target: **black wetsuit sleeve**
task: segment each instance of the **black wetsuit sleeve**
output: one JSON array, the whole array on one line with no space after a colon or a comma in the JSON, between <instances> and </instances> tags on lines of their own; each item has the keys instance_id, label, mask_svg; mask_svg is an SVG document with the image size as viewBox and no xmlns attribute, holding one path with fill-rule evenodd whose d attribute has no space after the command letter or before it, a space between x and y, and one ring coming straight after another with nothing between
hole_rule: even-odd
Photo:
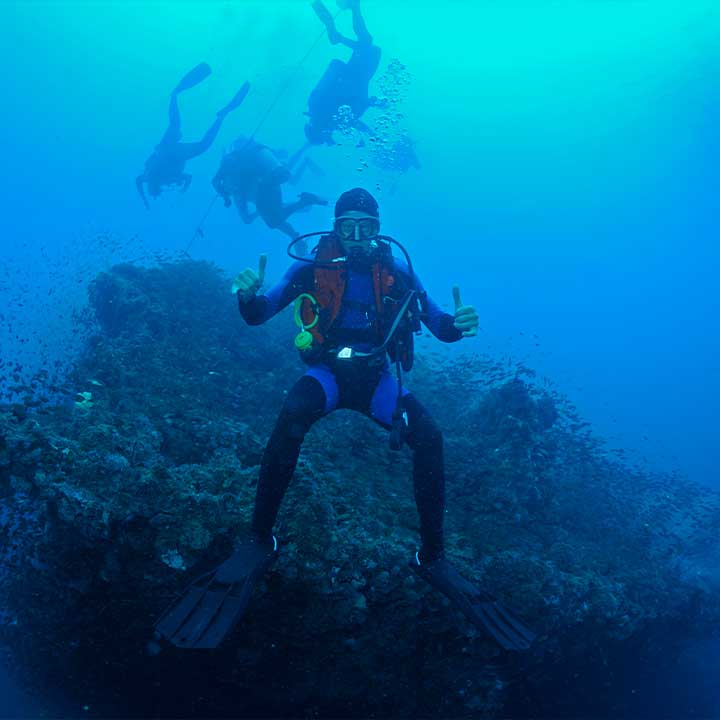
<instances>
[{"instance_id":1,"label":"black wetsuit sleeve","mask_svg":"<svg viewBox=\"0 0 720 720\"><path fill-rule=\"evenodd\" d=\"M309 263L295 262L288 270L280 281L264 294L255 296L247 302L243 302L238 293L238 300L240 313L248 325L258 325L263 324L283 309L299 295L304 292L311 292L313 285L313 266Z\"/></svg>"},{"instance_id":2,"label":"black wetsuit sleeve","mask_svg":"<svg viewBox=\"0 0 720 720\"><path fill-rule=\"evenodd\" d=\"M462 339L462 332L454 326L454 316L441 310L439 306L424 290L421 296L422 321L425 325L435 337L444 342L455 342Z\"/></svg>"},{"instance_id":3,"label":"black wetsuit sleeve","mask_svg":"<svg viewBox=\"0 0 720 720\"><path fill-rule=\"evenodd\" d=\"M414 284L420 295L421 317L422 322L435 337L444 342L451 343L462 339L462 332L454 327L454 315L444 312L435 300L428 295L420 279L415 273ZM406 264L400 260L396 259L396 267L408 278L408 282L412 288L409 270Z\"/></svg>"}]
</instances>

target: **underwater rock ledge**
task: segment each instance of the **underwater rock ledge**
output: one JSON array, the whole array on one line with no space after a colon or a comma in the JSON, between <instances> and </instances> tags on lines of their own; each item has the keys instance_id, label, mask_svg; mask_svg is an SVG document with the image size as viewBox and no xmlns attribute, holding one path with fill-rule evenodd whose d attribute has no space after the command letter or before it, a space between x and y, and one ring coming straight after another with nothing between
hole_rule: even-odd
<instances>
[{"instance_id":1,"label":"underwater rock ledge","mask_svg":"<svg viewBox=\"0 0 720 720\"><path fill-rule=\"evenodd\" d=\"M408 454L390 452L385 434L363 418L341 411L315 425L306 439L296 475L282 508L278 533L282 549L231 644L216 654L165 653L153 658L144 652L156 617L188 577L223 558L249 525L260 459L285 393L304 370L292 347L293 325L286 314L263 328L248 328L239 316L226 276L211 264L187 261L147 268L124 264L98 276L89 289L93 321L89 340L55 404L39 406L32 399L0 406L0 641L10 646L27 683L61 686L98 717L122 707L127 715L301 717L505 716L510 708L543 707L542 689L566 679L564 705L581 709L591 686L593 707L613 702L610 682L619 648L630 647L648 664L679 621L702 635L719 622L718 575L688 573L689 559L718 556L719 496L679 478L648 473L613 458L563 397L534 383L529 369L477 355L451 361L419 358L408 382L444 431L447 476L447 550L462 572L502 598L540 635L532 650L519 656L502 652L408 570L418 534Z\"/></svg>"}]
</instances>

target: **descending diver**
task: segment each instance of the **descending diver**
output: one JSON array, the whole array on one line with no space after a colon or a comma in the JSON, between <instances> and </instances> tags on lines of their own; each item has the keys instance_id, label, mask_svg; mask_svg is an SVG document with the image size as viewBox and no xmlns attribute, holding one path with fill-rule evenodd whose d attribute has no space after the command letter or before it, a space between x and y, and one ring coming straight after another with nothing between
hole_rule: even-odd
<instances>
[{"instance_id":1,"label":"descending diver","mask_svg":"<svg viewBox=\"0 0 720 720\"><path fill-rule=\"evenodd\" d=\"M241 105L249 90L249 83L245 82L233 99L217 113L216 119L198 143L180 143L182 135L178 99L180 93L197 85L211 74L211 67L206 63L200 63L183 77L170 96L168 128L151 156L147 159L143 173L136 178L136 186L146 208L150 209L143 185L147 185L148 194L155 198L159 196L165 186L179 185L182 192L186 192L193 177L184 171L185 163L190 159L202 154L210 148L218 133L226 116Z\"/></svg>"},{"instance_id":2,"label":"descending diver","mask_svg":"<svg viewBox=\"0 0 720 720\"><path fill-rule=\"evenodd\" d=\"M350 107L352 114L348 124L363 132L369 132L370 128L360 119L366 110L377 103L377 99L369 96L369 83L379 66L381 50L375 45L362 16L358 0L346 0L337 3L343 8L349 8L352 13L353 29L357 39L347 38L338 32L333 17L321 0L317 0L311 5L327 29L328 37L332 44L342 44L352 49L352 55L346 63L338 59L332 60L308 100L308 121L305 127L305 136L311 145L334 144L333 131L337 129L339 109L344 106Z\"/></svg>"},{"instance_id":3,"label":"descending diver","mask_svg":"<svg viewBox=\"0 0 720 720\"><path fill-rule=\"evenodd\" d=\"M282 184L289 182L296 185L307 168L319 169L306 157L295 170L304 148L286 162L281 161L279 153L251 138L240 137L233 145L232 150L223 156L221 166L212 181L214 188L223 199L226 207L234 203L244 223L250 224L259 216L271 229L278 229L294 240L299 234L288 221L289 216L313 205L327 205L327 201L312 193L302 191L295 202L283 203ZM248 206L249 202L255 206L255 211L251 212Z\"/></svg>"},{"instance_id":4,"label":"descending diver","mask_svg":"<svg viewBox=\"0 0 720 720\"><path fill-rule=\"evenodd\" d=\"M534 636L501 603L463 578L445 556L443 530L445 488L442 434L428 412L402 384L402 371L412 366L412 340L421 320L435 337L449 343L477 334L478 317L473 307L461 304L458 287L453 288L455 315L446 314L425 292L404 249L396 240L379 234L380 222L377 201L365 190L357 188L342 194L336 204L333 231L322 233L311 260L290 253L296 260L279 283L260 296L258 292L264 280L266 256L261 256L259 272L247 268L235 280L240 312L248 325L262 325L294 300L296 321L302 330L294 342L308 368L289 392L263 455L250 535L224 564L194 583L155 625L158 633L179 647L216 647L238 622L246 607L253 587L277 554L277 542L272 533L278 510L292 477L304 437L315 421L341 407L361 412L389 431L392 449L399 449L405 441L412 450L414 491L420 520L421 547L411 566L425 580L448 597L473 622L486 629L505 649L527 649ZM391 242L404 250L406 261L393 256ZM387 357L396 364L397 377L392 374Z\"/></svg>"}]
</instances>

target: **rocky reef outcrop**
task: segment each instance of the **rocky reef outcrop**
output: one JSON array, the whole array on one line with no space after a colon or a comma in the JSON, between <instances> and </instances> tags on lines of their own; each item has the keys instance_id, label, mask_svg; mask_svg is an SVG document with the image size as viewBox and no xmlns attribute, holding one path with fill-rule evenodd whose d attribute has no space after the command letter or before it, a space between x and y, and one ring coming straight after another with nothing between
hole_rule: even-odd
<instances>
[{"instance_id":1,"label":"rocky reef outcrop","mask_svg":"<svg viewBox=\"0 0 720 720\"><path fill-rule=\"evenodd\" d=\"M562 687L562 701L552 711L581 711L592 693L594 708L610 712L618 700L611 678L628 652L650 663L661 642L670 647L676 625L700 635L720 620L720 604L712 571L720 513L719 497L678 477L650 474L609 454L564 398L533 380L528 368L479 356L419 361L408 382L444 430L447 473L447 550L466 575L504 599L540 635L533 649L521 655L505 654L407 569L418 537L408 451L391 452L385 433L360 416L340 411L316 424L308 436L277 527L281 550L232 642L216 653L145 652L155 619L188 577L220 561L248 528L261 455L285 394L304 369L292 349L293 324L286 315L261 328L247 327L240 318L226 278L212 265L187 261L147 268L124 264L98 276L91 285L88 342L62 389L44 390L49 400L38 404L36 394L0 407L0 640L10 648L26 682L61 688L92 716L413 717L491 717L548 710L547 687Z\"/></svg>"}]
</instances>

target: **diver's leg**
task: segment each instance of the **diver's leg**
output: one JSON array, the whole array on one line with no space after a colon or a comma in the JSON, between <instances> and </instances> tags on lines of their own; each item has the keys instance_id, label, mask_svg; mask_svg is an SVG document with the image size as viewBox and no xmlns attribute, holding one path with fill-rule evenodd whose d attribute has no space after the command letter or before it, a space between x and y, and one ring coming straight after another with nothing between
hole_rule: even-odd
<instances>
[{"instance_id":1,"label":"diver's leg","mask_svg":"<svg viewBox=\"0 0 720 720\"><path fill-rule=\"evenodd\" d=\"M217 114L224 116L236 109L242 104L248 93L250 88L250 84L247 80L227 105L222 108Z\"/></svg>"},{"instance_id":2,"label":"diver's leg","mask_svg":"<svg viewBox=\"0 0 720 720\"><path fill-rule=\"evenodd\" d=\"M338 43L344 45L352 50L356 50L360 47L361 43L357 40L344 36L337 32L336 39L337 37L336 44Z\"/></svg>"},{"instance_id":3,"label":"diver's leg","mask_svg":"<svg viewBox=\"0 0 720 720\"><path fill-rule=\"evenodd\" d=\"M355 91L367 96L369 83L379 67L382 52L380 48L372 44L358 44L348 61L346 65L346 73L351 79ZM368 99L368 106L373 103Z\"/></svg>"},{"instance_id":4,"label":"diver's leg","mask_svg":"<svg viewBox=\"0 0 720 720\"><path fill-rule=\"evenodd\" d=\"M368 413L372 419L387 429L391 427L393 418L393 414L398 400L398 383L396 378L392 373L389 368L385 368L382 372L372 394L370 401ZM405 388L403 388L403 398L407 396L410 392Z\"/></svg>"},{"instance_id":5,"label":"diver's leg","mask_svg":"<svg viewBox=\"0 0 720 720\"><path fill-rule=\"evenodd\" d=\"M354 32L360 45L372 45L373 39L368 30L359 6L359 2L354 2L351 6L353 29Z\"/></svg>"},{"instance_id":6,"label":"diver's leg","mask_svg":"<svg viewBox=\"0 0 720 720\"><path fill-rule=\"evenodd\" d=\"M334 381L329 371L321 368L311 368L290 390L264 453L261 466L252 521L252 532L262 537L268 537L271 533L283 498L292 478L297 462L304 437L314 422L333 409L333 389Z\"/></svg>"},{"instance_id":7,"label":"diver's leg","mask_svg":"<svg viewBox=\"0 0 720 720\"><path fill-rule=\"evenodd\" d=\"M168 131L174 131L178 133L178 140L180 135L180 129L181 121L178 102L178 93L174 90L171 94L168 112L169 118L169 122Z\"/></svg>"},{"instance_id":8,"label":"diver's leg","mask_svg":"<svg viewBox=\"0 0 720 720\"><path fill-rule=\"evenodd\" d=\"M180 146L183 157L185 161L202 154L210 148L218 134L226 115L218 115L213 123L203 136L200 141L192 143L184 143Z\"/></svg>"},{"instance_id":9,"label":"diver's leg","mask_svg":"<svg viewBox=\"0 0 720 720\"><path fill-rule=\"evenodd\" d=\"M443 520L445 501L444 457L442 433L432 417L411 393L403 397L403 407L407 414L408 422L406 440L413 453L413 476L415 499L420 520L421 549L420 556L422 562L429 562L441 556L444 550Z\"/></svg>"},{"instance_id":10,"label":"diver's leg","mask_svg":"<svg viewBox=\"0 0 720 720\"><path fill-rule=\"evenodd\" d=\"M231 101L223 108L218 112L215 120L205 133L199 142L183 144L182 149L183 158L186 160L200 155L207 151L212 145L227 115L242 104L249 91L250 84L246 81L241 88Z\"/></svg>"},{"instance_id":11,"label":"diver's leg","mask_svg":"<svg viewBox=\"0 0 720 720\"><path fill-rule=\"evenodd\" d=\"M266 224L272 229L278 230L284 234L288 237L293 240L298 237L300 233L286 220L284 221L273 221L271 224L266 221Z\"/></svg>"},{"instance_id":12,"label":"diver's leg","mask_svg":"<svg viewBox=\"0 0 720 720\"><path fill-rule=\"evenodd\" d=\"M334 45L341 41L342 37L338 32L335 25L334 19L322 0L315 0L312 4L312 8L322 23L325 25L330 43Z\"/></svg>"},{"instance_id":13,"label":"diver's leg","mask_svg":"<svg viewBox=\"0 0 720 720\"><path fill-rule=\"evenodd\" d=\"M437 558L444 550L443 521L445 488L442 434L430 415L413 395L403 388L402 407L407 416L406 442L413 452L413 475L415 499L420 520L421 556L424 561ZM396 378L386 369L381 376L370 402L369 416L386 429L391 429L395 409L398 399L398 386Z\"/></svg>"},{"instance_id":14,"label":"diver's leg","mask_svg":"<svg viewBox=\"0 0 720 720\"><path fill-rule=\"evenodd\" d=\"M297 201L283 205L283 212L286 217L289 217L293 214L310 206L314 205L327 206L328 202L322 198L313 193L307 192L301 192Z\"/></svg>"},{"instance_id":15,"label":"diver's leg","mask_svg":"<svg viewBox=\"0 0 720 720\"><path fill-rule=\"evenodd\" d=\"M291 213L286 211L288 206L283 204L282 189L280 184L269 179L261 182L257 189L255 200L256 207L263 220L270 229L279 229L281 225L285 222Z\"/></svg>"},{"instance_id":16,"label":"diver's leg","mask_svg":"<svg viewBox=\"0 0 720 720\"><path fill-rule=\"evenodd\" d=\"M178 103L178 91L173 91L170 97L169 110L168 109L169 121L169 125L160 142L162 144L170 144L179 142L182 136L181 129L181 121Z\"/></svg>"},{"instance_id":17,"label":"diver's leg","mask_svg":"<svg viewBox=\"0 0 720 720\"><path fill-rule=\"evenodd\" d=\"M327 201L312 193L303 192L296 201L289 203L284 203L282 197L282 189L280 183L270 179L259 186L256 198L256 207L268 227L281 230L291 237L296 237L297 233L287 222L288 218L295 213L312 205L327 205Z\"/></svg>"},{"instance_id":18,"label":"diver's leg","mask_svg":"<svg viewBox=\"0 0 720 720\"><path fill-rule=\"evenodd\" d=\"M367 29L358 4L352 5L353 21L353 26L358 39L353 47L353 52L346 64L346 82L352 87L357 100L349 103L353 108L356 118L359 118L368 107L373 104L373 100L369 98L369 84L378 69L382 52L380 48L373 44L373 39Z\"/></svg>"},{"instance_id":19,"label":"diver's leg","mask_svg":"<svg viewBox=\"0 0 720 720\"><path fill-rule=\"evenodd\" d=\"M363 46L367 46L371 45L373 39L367 28L359 6L359 0L355 0L339 3L341 9L351 9L353 29L357 39L352 39L342 35L337 31L334 20L320 0L316 0L313 6L320 19L326 26L331 44L342 44L354 50Z\"/></svg>"}]
</instances>

